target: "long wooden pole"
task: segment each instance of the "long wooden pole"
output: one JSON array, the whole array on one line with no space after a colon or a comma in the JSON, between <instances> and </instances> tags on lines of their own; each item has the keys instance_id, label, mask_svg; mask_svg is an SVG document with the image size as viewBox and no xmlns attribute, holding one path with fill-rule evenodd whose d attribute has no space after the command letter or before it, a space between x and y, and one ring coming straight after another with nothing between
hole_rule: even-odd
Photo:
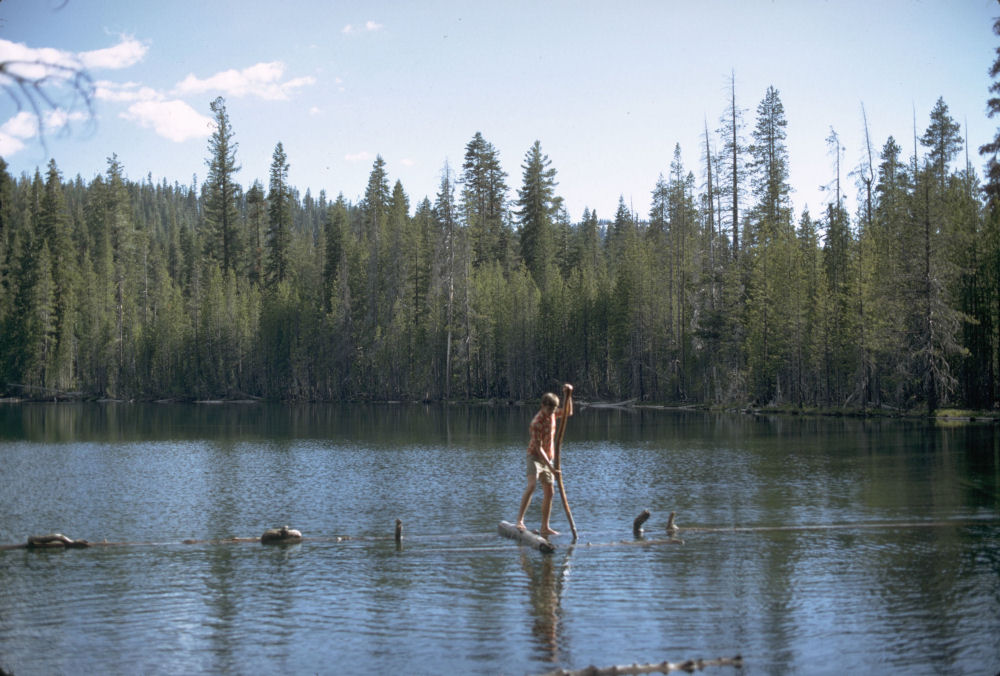
<instances>
[{"instance_id":1,"label":"long wooden pole","mask_svg":"<svg viewBox=\"0 0 1000 676\"><path fill-rule=\"evenodd\" d=\"M572 388L564 388L565 396L565 400L563 404L564 415L562 417L562 421L557 432L554 454L554 466L557 470L561 470L561 446L569 416L564 413L571 407L572 392ZM557 471L556 476L564 509L570 524L574 543L578 538L577 529L572 515L566 494L561 471Z\"/></svg>"}]
</instances>

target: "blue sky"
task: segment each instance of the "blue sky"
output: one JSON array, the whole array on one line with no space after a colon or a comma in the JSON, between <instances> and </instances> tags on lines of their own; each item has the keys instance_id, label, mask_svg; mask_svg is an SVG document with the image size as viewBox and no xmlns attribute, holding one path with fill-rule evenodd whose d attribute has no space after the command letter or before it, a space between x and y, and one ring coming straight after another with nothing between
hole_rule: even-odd
<instances>
[{"instance_id":1,"label":"blue sky","mask_svg":"<svg viewBox=\"0 0 1000 676\"><path fill-rule=\"evenodd\" d=\"M737 105L744 109L747 139L768 85L778 89L785 108L794 210L820 216L829 197L818 188L835 177L826 141L832 127L842 139L845 185L852 196L856 190L846 173L863 155L863 103L876 153L891 134L911 156L914 125L922 135L937 97L943 97L953 117L967 128L973 166L982 171L976 148L993 137L1000 122L986 117L988 71L1000 41L991 31L1000 7L995 0L738 0L602 2L521 1L499 2L274 2L89 0L0 0L0 60L46 59L86 64L96 86L95 119L88 122L80 107L48 113L44 147L33 124L7 95L0 100L0 151L14 175L44 167L52 156L67 179L80 175L87 181L106 170L106 158L116 153L130 179L190 183L205 176L212 99L224 96L238 145L239 181L246 188L257 178L265 184L275 143L282 141L290 164L289 181L299 189L359 201L377 153L385 159L392 182L399 178L413 205L437 192L445 163L459 172L465 146L478 130L497 148L514 200L526 152L537 138L557 172L558 190L574 222L587 206L603 218L613 217L620 195L643 217L648 213L651 192L661 172L667 176L675 145L680 144L685 167L703 181L702 146L706 122L714 144L727 103L730 73L735 72ZM52 90L63 103L65 88Z\"/></svg>"}]
</instances>

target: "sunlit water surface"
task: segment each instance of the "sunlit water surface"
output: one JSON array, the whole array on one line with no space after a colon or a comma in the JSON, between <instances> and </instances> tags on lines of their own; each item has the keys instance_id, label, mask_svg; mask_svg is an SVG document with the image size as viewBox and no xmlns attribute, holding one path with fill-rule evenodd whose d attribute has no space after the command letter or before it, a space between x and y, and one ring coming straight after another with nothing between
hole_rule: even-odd
<instances>
[{"instance_id":1,"label":"sunlit water surface","mask_svg":"<svg viewBox=\"0 0 1000 676\"><path fill-rule=\"evenodd\" d=\"M562 508L554 509L557 553L546 556L497 536L497 523L516 518L530 408L387 406L0 405L0 545L24 543L29 535L63 532L70 537L121 544L66 551L0 550L0 669L16 675L66 673L447 673L534 674L562 668L743 656L743 673L998 673L1000 667L1000 438L992 425L936 426L913 422L830 419L773 419L665 411L581 410L568 426L563 457L567 493L581 537L574 547ZM217 542L227 537L250 538L283 524L302 530L306 541L288 546ZM639 542L631 534L632 520L646 507L653 513ZM664 528L672 510L682 529L672 544ZM405 527L401 547L392 538L397 517ZM538 526L540 492L527 519Z\"/></svg>"}]
</instances>

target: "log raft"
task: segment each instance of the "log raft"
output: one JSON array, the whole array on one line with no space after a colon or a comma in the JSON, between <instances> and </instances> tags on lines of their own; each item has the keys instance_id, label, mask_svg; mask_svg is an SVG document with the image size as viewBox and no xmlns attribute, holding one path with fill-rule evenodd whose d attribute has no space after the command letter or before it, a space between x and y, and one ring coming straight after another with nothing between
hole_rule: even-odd
<instances>
[{"instance_id":1,"label":"log raft","mask_svg":"<svg viewBox=\"0 0 1000 676\"><path fill-rule=\"evenodd\" d=\"M521 530L515 525L505 521L501 521L498 528L499 534L539 550L543 553L553 553L557 547L543 537L527 529Z\"/></svg>"}]
</instances>

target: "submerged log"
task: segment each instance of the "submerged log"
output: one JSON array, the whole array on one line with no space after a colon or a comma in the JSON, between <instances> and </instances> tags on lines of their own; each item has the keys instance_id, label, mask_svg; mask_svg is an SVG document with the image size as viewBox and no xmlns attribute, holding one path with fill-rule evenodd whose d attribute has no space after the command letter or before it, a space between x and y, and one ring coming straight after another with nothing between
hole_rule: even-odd
<instances>
[{"instance_id":1,"label":"submerged log","mask_svg":"<svg viewBox=\"0 0 1000 676\"><path fill-rule=\"evenodd\" d=\"M674 663L667 661L659 663L622 665L599 668L595 666L590 666L583 669L573 671L561 669L549 672L544 676L608 676L656 673L669 673L675 671L684 671L689 673L709 667L731 666L741 670L743 666L743 658L738 655L732 658L700 659L691 659L681 662Z\"/></svg>"},{"instance_id":2,"label":"submerged log","mask_svg":"<svg viewBox=\"0 0 1000 676\"><path fill-rule=\"evenodd\" d=\"M498 528L499 534L539 550L544 553L551 553L555 551L555 546L543 537L526 529L522 530L515 525L505 521L501 521Z\"/></svg>"},{"instance_id":3,"label":"submerged log","mask_svg":"<svg viewBox=\"0 0 1000 676\"><path fill-rule=\"evenodd\" d=\"M287 525L280 528L276 528L268 529L260 538L261 543L266 544L280 544L301 542L303 537L300 531L289 528Z\"/></svg>"}]
</instances>

